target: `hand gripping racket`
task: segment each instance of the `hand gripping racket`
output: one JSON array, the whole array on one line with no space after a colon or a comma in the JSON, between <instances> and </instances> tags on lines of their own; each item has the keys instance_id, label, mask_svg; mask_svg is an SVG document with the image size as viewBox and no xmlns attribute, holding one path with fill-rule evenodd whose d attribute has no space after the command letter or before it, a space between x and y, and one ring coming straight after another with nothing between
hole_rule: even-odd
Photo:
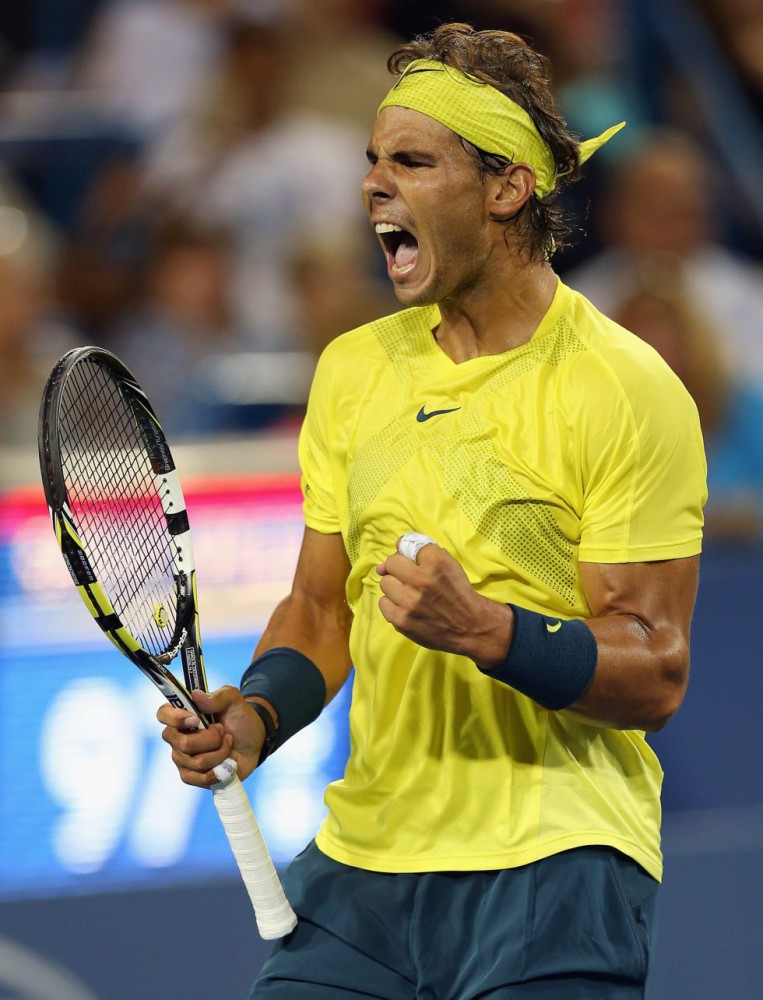
<instances>
[{"instance_id":1,"label":"hand gripping racket","mask_svg":"<svg viewBox=\"0 0 763 1000\"><path fill-rule=\"evenodd\" d=\"M214 721L193 704L189 691L207 688L199 636L195 572L188 518L178 475L158 419L134 376L112 353L85 346L68 352L55 366L46 383L40 413L38 441L43 484L59 547L81 598L107 638L155 684L170 703L196 715L202 728ZM220 782L213 789L214 800L254 908L259 932L264 939L283 937L295 927L297 918L290 907L236 771L236 763L229 758L219 769ZM186 686L170 673L168 666L179 655Z\"/></svg>"}]
</instances>

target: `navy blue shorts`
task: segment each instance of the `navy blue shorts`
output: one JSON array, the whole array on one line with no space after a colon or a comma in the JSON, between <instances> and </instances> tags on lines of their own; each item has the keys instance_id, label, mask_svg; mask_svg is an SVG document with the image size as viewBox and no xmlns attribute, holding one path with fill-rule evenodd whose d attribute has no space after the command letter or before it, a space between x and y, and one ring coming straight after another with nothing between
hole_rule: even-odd
<instances>
[{"instance_id":1,"label":"navy blue shorts","mask_svg":"<svg viewBox=\"0 0 763 1000\"><path fill-rule=\"evenodd\" d=\"M587 847L560 853L524 867L495 871L406 874L385 874L349 867L329 859L312 844L295 859L285 876L286 891L300 919L295 931L276 945L251 991L250 1000L483 1000L503 998L522 1000L633 1000L644 997L658 885L636 862L606 847Z\"/></svg>"}]
</instances>

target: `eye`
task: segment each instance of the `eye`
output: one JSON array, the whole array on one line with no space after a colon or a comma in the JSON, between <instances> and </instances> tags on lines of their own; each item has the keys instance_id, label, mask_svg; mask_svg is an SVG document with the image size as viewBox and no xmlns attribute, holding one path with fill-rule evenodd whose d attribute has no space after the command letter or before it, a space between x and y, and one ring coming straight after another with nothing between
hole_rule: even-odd
<instances>
[{"instance_id":1,"label":"eye","mask_svg":"<svg viewBox=\"0 0 763 1000\"><path fill-rule=\"evenodd\" d=\"M407 154L401 154L398 159L398 162L403 166L414 169L425 168L433 165L429 162L424 160Z\"/></svg>"}]
</instances>

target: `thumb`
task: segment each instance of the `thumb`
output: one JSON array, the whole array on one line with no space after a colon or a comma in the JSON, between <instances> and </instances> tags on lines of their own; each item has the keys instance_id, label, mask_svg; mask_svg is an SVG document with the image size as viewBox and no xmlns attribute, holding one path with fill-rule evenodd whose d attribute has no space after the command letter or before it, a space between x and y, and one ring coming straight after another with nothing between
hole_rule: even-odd
<instances>
[{"instance_id":1,"label":"thumb","mask_svg":"<svg viewBox=\"0 0 763 1000\"><path fill-rule=\"evenodd\" d=\"M223 712L229 707L241 696L239 690L230 685L226 685L212 692L206 692L196 688L191 692L192 698L197 707L207 714L217 715Z\"/></svg>"}]
</instances>

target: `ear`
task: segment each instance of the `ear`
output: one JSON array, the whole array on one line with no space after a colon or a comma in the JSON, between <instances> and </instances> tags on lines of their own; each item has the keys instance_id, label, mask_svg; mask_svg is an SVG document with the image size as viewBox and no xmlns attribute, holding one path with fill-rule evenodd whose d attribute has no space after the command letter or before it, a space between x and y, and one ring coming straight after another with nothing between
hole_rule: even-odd
<instances>
[{"instance_id":1,"label":"ear","mask_svg":"<svg viewBox=\"0 0 763 1000\"><path fill-rule=\"evenodd\" d=\"M534 172L529 165L521 163L512 163L499 175L490 175L487 181L488 209L490 217L493 221L506 222L515 217L533 194L536 181Z\"/></svg>"}]
</instances>

